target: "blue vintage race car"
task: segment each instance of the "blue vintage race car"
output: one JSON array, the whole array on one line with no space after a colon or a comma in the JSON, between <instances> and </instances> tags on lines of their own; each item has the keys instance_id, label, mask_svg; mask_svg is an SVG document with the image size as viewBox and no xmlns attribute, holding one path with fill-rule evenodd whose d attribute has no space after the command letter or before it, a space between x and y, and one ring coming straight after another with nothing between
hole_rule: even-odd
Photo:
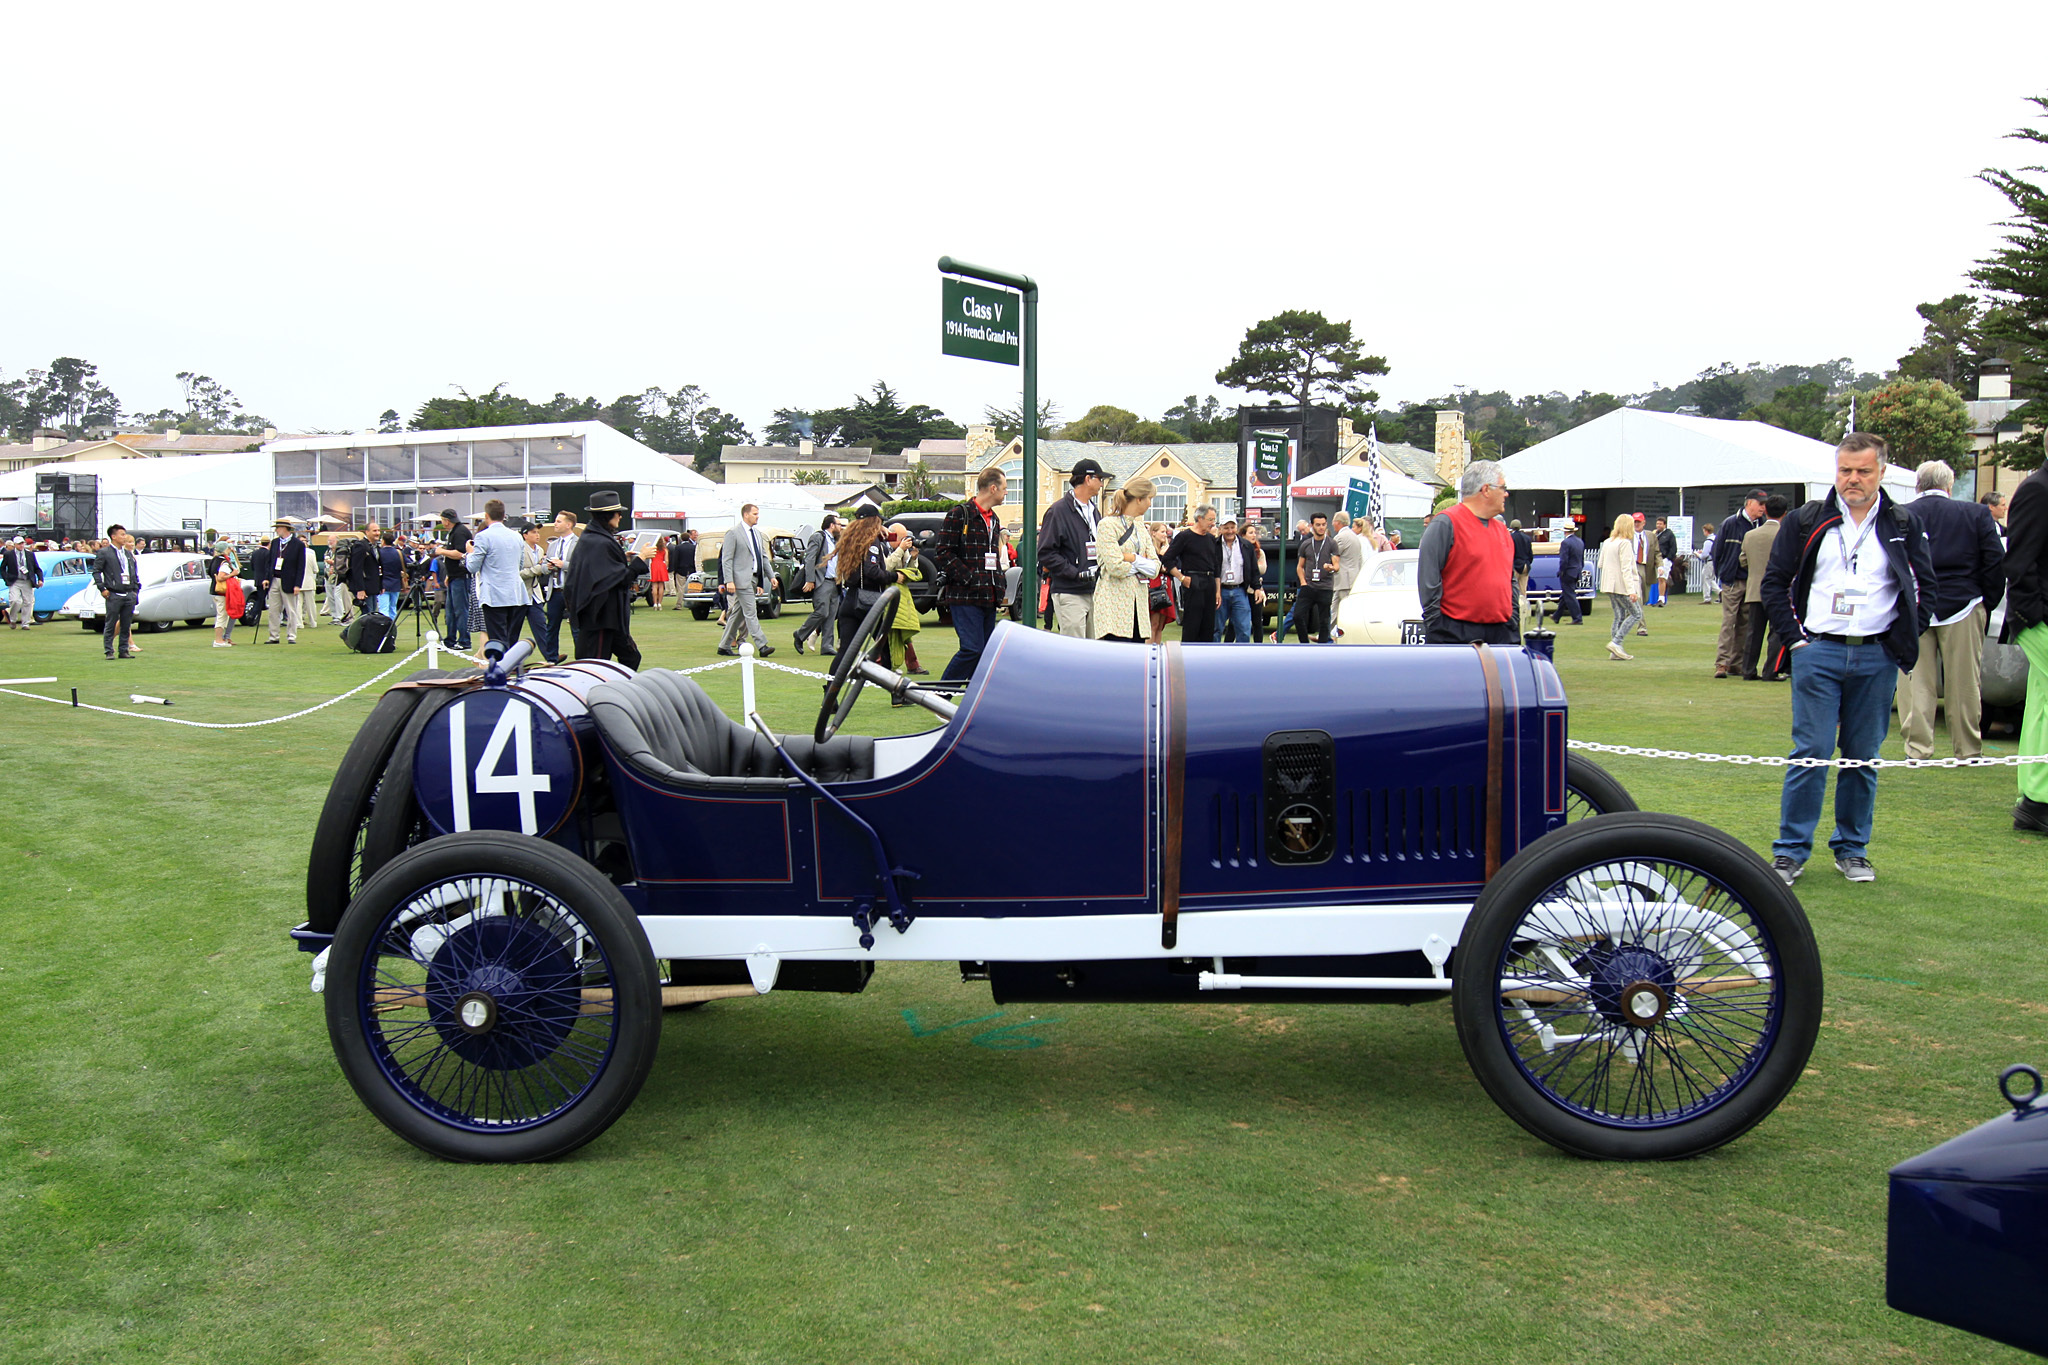
<instances>
[{"instance_id":1,"label":"blue vintage race car","mask_svg":"<svg viewBox=\"0 0 2048 1365\"><path fill-rule=\"evenodd\" d=\"M2048 1356L2048 1316L2043 1313L2044 1291L2048 1291L2048 1104L2041 1103L2043 1079L2033 1066L2015 1065L2002 1072L1999 1085L2013 1111L1892 1168L1890 1178L1886 1297L1892 1308L1960 1328L2039 1354Z\"/></svg>"},{"instance_id":2,"label":"blue vintage race car","mask_svg":"<svg viewBox=\"0 0 2048 1365\"><path fill-rule=\"evenodd\" d=\"M862 658L894 608L893 588L838 658L811 735L776 735L757 717L727 717L689 677L589 661L519 672L502 664L456 676L416 675L380 700L341 763L314 838L301 947L322 954L327 1024L345 1075L379 1119L419 1147L456 1160L544 1160L588 1142L624 1112L653 1063L664 1007L773 990L861 991L879 961L952 961L1001 1001L1414 1002L1449 998L1464 1051L1483 1088L1522 1126L1563 1149L1594 1158L1679 1158L1727 1143L1767 1116L1797 1080L1817 1034L1823 984L1814 940L1797 900L1753 852L1708 825L1637 811L1613 779L1567 754L1567 697L1542 635L1523 646L1277 651L1202 645L1114 646L1000 624L965 690L944 696ZM922 734L877 739L839 731L865 684L927 707L940 723ZM975 812L992 822L1025 810L1065 832L1035 857L960 835Z\"/></svg>"}]
</instances>

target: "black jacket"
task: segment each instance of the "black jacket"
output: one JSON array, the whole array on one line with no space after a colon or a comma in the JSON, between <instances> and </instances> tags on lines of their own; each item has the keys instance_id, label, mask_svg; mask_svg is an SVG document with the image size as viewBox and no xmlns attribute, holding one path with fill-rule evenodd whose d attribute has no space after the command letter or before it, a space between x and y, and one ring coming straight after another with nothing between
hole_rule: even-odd
<instances>
[{"instance_id":1,"label":"black jacket","mask_svg":"<svg viewBox=\"0 0 2048 1365\"><path fill-rule=\"evenodd\" d=\"M1219 545L1221 557L1235 553L1239 555L1242 568L1242 581L1240 586L1248 592L1262 590L1263 584L1258 562L1258 548L1241 536L1235 541ZM1221 559L1218 568L1218 578L1222 577L1222 566L1228 559Z\"/></svg>"},{"instance_id":2,"label":"black jacket","mask_svg":"<svg viewBox=\"0 0 2048 1365\"><path fill-rule=\"evenodd\" d=\"M139 556L136 551L118 549L112 545L104 545L95 554L92 575L95 586L105 595L109 595L110 584L121 582L125 591L139 592Z\"/></svg>"},{"instance_id":3,"label":"black jacket","mask_svg":"<svg viewBox=\"0 0 2048 1365\"><path fill-rule=\"evenodd\" d=\"M1844 521L1835 490L1792 511L1782 521L1759 593L1777 636L1788 641L1811 639L1804 624L1808 593L1823 536ZM1918 661L1919 635L1931 617L1936 587L1927 541L1916 522L1887 493L1880 491L1875 535L1884 548L1898 589L1896 614L1882 645L1901 670L1910 671ZM1785 661L1774 656L1772 671L1778 671Z\"/></svg>"},{"instance_id":4,"label":"black jacket","mask_svg":"<svg viewBox=\"0 0 2048 1365\"><path fill-rule=\"evenodd\" d=\"M11 586L25 578L31 588L40 587L44 579L33 550L20 550L10 547L0 557L0 580Z\"/></svg>"},{"instance_id":5,"label":"black jacket","mask_svg":"<svg viewBox=\"0 0 2048 1365\"><path fill-rule=\"evenodd\" d=\"M579 538L565 573L564 591L567 595L567 613L576 630L617 631L630 635L631 596L636 575L637 559L629 557L615 535L600 526L594 526Z\"/></svg>"},{"instance_id":6,"label":"black jacket","mask_svg":"<svg viewBox=\"0 0 2048 1365\"><path fill-rule=\"evenodd\" d=\"M1038 541L1038 561L1042 571L1050 578L1052 593L1091 595L1094 590L1094 572L1088 550L1094 541L1094 533L1074 502L1071 492L1062 494L1047 510L1042 520Z\"/></svg>"},{"instance_id":7,"label":"black jacket","mask_svg":"<svg viewBox=\"0 0 2048 1365\"><path fill-rule=\"evenodd\" d=\"M1762 523L1750 519L1745 512L1739 510L1723 522L1716 534L1714 565L1716 575L1721 584L1746 584L1747 572L1740 559L1743 536ZM1784 539L1782 527L1780 539Z\"/></svg>"},{"instance_id":8,"label":"black jacket","mask_svg":"<svg viewBox=\"0 0 2048 1365\"><path fill-rule=\"evenodd\" d=\"M1936 577L1936 595L1929 620L1939 620L1956 614L1974 597L1981 597L1987 614L1995 610L2005 594L2004 550L1989 508L1974 502L1960 502L1948 496L1922 494L1904 508L1926 536Z\"/></svg>"},{"instance_id":9,"label":"black jacket","mask_svg":"<svg viewBox=\"0 0 2048 1365\"><path fill-rule=\"evenodd\" d=\"M1510 529L1513 548L1512 570L1517 573L1529 570L1533 562L1533 541L1524 531Z\"/></svg>"},{"instance_id":10,"label":"black jacket","mask_svg":"<svg viewBox=\"0 0 2048 1365\"><path fill-rule=\"evenodd\" d=\"M2048 468L2036 469L2013 493L2008 507L2006 556L2003 567L2009 587L2006 622L2000 640L2007 643L2021 631L2048 619Z\"/></svg>"},{"instance_id":11,"label":"black jacket","mask_svg":"<svg viewBox=\"0 0 2048 1365\"><path fill-rule=\"evenodd\" d=\"M307 551L305 541L294 535L284 546L282 555L278 553L279 541L273 541L267 553L268 557L262 559L257 584L259 592L267 592L269 580L277 581L285 593L296 593L304 583Z\"/></svg>"}]
</instances>

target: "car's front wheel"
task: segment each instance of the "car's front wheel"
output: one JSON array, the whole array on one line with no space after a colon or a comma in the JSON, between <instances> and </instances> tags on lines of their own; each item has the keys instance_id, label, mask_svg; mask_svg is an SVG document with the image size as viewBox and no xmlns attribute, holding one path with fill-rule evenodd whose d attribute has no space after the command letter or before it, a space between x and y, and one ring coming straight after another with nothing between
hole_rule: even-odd
<instances>
[{"instance_id":1,"label":"car's front wheel","mask_svg":"<svg viewBox=\"0 0 2048 1365\"><path fill-rule=\"evenodd\" d=\"M654 1062L662 1022L657 964L638 920L619 891L590 865L545 841L503 832L470 832L434 840L399 857L365 885L344 917L331 949L324 1000L331 1042L350 1085L381 1122L412 1144L451 1161L539 1162L564 1155L603 1133L632 1103Z\"/></svg>"},{"instance_id":2,"label":"car's front wheel","mask_svg":"<svg viewBox=\"0 0 2048 1365\"><path fill-rule=\"evenodd\" d=\"M1486 883L1454 952L1452 993L1459 1037L1474 1073L1490 1096L1524 1128L1565 1151L1592 1158L1645 1160L1691 1157L1733 1140L1769 1115L1797 1082L1814 1045L1822 1009L1822 974L1813 935L1797 899L1756 854L1717 829L1676 816L1636 812L1591 816L1530 844Z\"/></svg>"}]
</instances>

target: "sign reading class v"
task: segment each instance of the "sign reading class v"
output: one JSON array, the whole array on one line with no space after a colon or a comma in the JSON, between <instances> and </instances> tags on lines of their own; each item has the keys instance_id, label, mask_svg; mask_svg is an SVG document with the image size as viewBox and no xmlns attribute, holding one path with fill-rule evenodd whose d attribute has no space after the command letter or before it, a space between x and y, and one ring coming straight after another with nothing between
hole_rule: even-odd
<instances>
[{"instance_id":1,"label":"sign reading class v","mask_svg":"<svg viewBox=\"0 0 2048 1365\"><path fill-rule=\"evenodd\" d=\"M982 281L942 278L942 354L1014 365L1021 364L1022 320L1020 295Z\"/></svg>"}]
</instances>

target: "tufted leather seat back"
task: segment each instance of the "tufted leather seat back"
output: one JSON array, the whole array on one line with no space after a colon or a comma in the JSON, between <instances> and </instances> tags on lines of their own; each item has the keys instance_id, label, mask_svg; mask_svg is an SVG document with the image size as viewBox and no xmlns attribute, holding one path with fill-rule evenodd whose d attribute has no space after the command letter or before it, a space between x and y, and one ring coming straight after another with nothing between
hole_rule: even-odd
<instances>
[{"instance_id":1,"label":"tufted leather seat back","mask_svg":"<svg viewBox=\"0 0 2048 1365\"><path fill-rule=\"evenodd\" d=\"M587 694L588 709L606 744L621 760L659 781L693 787L779 789L790 780L773 745L751 728L729 719L695 681L668 670L651 670L625 680L601 683ZM873 777L875 741L869 736L840 735L820 746L807 737L786 736L784 743L792 760L821 782L846 782Z\"/></svg>"}]
</instances>

